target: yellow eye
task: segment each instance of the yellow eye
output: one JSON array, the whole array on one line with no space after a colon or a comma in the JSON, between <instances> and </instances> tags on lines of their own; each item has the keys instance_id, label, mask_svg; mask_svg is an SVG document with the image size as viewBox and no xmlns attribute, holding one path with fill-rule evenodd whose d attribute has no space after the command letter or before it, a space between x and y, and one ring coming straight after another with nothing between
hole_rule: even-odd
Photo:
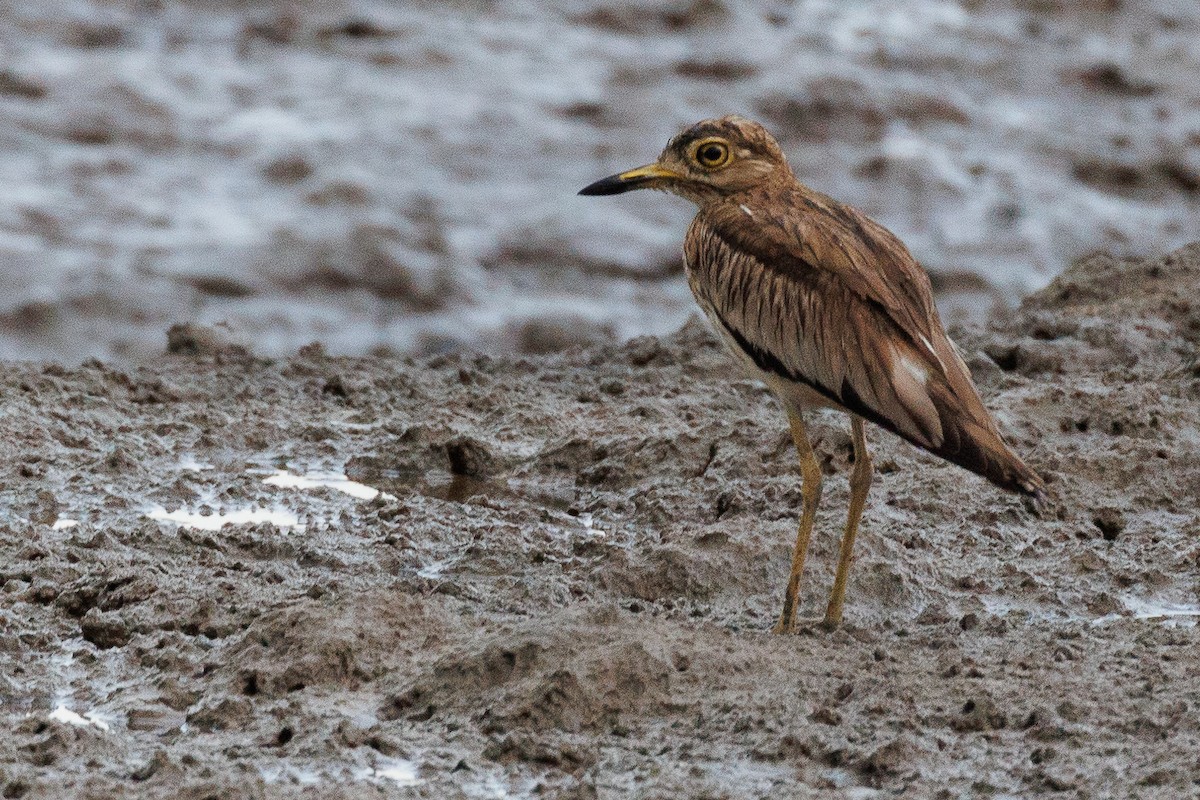
<instances>
[{"instance_id":1,"label":"yellow eye","mask_svg":"<svg viewBox=\"0 0 1200 800\"><path fill-rule=\"evenodd\" d=\"M730 151L728 145L719 139L702 140L694 149L694 159L702 166L709 169L714 169L724 166L730 160Z\"/></svg>"}]
</instances>

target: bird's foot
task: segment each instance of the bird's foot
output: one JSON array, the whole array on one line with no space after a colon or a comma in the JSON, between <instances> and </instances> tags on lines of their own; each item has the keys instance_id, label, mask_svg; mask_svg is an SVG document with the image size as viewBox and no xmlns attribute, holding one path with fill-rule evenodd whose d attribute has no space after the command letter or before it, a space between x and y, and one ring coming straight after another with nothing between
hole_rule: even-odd
<instances>
[{"instance_id":1,"label":"bird's foot","mask_svg":"<svg viewBox=\"0 0 1200 800\"><path fill-rule=\"evenodd\" d=\"M830 608L827 612L820 624L821 628L827 631L833 631L840 627L842 623L842 611L840 608L834 609Z\"/></svg>"}]
</instances>

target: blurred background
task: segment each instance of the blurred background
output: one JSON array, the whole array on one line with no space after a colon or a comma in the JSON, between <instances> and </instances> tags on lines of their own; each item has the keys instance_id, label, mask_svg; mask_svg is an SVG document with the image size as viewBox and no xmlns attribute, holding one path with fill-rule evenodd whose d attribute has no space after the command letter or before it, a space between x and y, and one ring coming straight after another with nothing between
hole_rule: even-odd
<instances>
[{"instance_id":1,"label":"blurred background","mask_svg":"<svg viewBox=\"0 0 1200 800\"><path fill-rule=\"evenodd\" d=\"M760 119L776 132L802 180L877 217L902 237L931 273L946 317L980 319L1043 284L1073 259L1096 250L1149 255L1200 237L1200 4L1175 0L896 0L892 1L590 0L550 3L461 0L456 2L75 0L7 1L0 17L0 357L76 361L89 356L134 362L163 352L166 327L177 322L220 323L259 354L283 354L316 339L334 353L431 353L463 348L534 352L675 329L693 312L678 251L692 208L682 200L649 192L604 199L576 197L575 191L596 178L654 159L671 134L698 119L734 112Z\"/></svg>"}]
</instances>

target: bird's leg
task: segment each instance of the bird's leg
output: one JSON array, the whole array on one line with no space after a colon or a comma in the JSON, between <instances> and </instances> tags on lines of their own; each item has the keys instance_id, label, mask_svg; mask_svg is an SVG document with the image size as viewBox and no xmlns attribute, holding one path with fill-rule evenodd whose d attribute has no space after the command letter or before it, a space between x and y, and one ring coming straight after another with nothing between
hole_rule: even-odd
<instances>
[{"instance_id":1,"label":"bird's leg","mask_svg":"<svg viewBox=\"0 0 1200 800\"><path fill-rule=\"evenodd\" d=\"M867 448L863 419L852 415L852 433L855 456L855 463L850 478L850 497L848 517L845 532L842 539L834 585L823 625L829 628L837 627L841 621L850 565L858 526L872 479L873 470L871 458Z\"/></svg>"},{"instance_id":2,"label":"bird's leg","mask_svg":"<svg viewBox=\"0 0 1200 800\"><path fill-rule=\"evenodd\" d=\"M822 473L810 443L800 413L788 410L791 434L798 453L802 477L801 491L803 503L802 514L792 558L791 569L780 619L774 630L775 634L794 632L800 580L821 494Z\"/></svg>"}]
</instances>

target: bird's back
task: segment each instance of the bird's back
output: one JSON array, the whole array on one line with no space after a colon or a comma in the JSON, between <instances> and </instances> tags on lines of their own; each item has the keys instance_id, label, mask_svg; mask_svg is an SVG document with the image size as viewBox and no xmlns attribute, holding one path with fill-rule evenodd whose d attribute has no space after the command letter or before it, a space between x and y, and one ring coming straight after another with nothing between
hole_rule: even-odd
<instances>
[{"instance_id":1,"label":"bird's back","mask_svg":"<svg viewBox=\"0 0 1200 800\"><path fill-rule=\"evenodd\" d=\"M731 344L777 383L791 384L895 433L930 452L982 476L1006 489L1040 497L1044 488L1041 479L1008 448L975 389L969 371L939 321L927 275L895 236L860 212L794 182L759 187L702 206L685 239L685 259L693 292Z\"/></svg>"}]
</instances>

